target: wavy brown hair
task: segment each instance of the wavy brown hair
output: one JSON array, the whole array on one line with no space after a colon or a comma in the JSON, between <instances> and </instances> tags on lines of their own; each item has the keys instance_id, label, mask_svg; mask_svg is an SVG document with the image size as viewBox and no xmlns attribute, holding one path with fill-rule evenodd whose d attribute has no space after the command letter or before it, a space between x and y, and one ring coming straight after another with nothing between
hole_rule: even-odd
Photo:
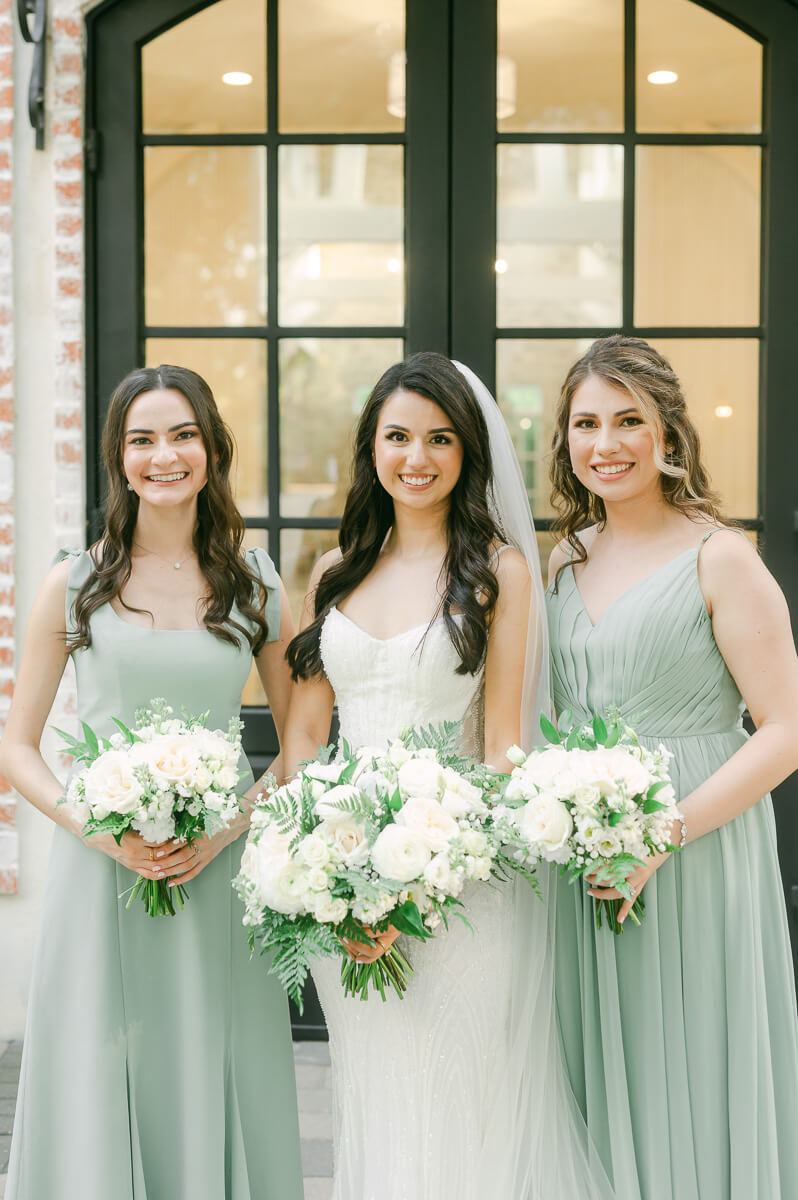
<instances>
[{"instance_id":1,"label":"wavy brown hair","mask_svg":"<svg viewBox=\"0 0 798 1200\"><path fill-rule=\"evenodd\" d=\"M484 662L490 622L498 596L498 582L490 564L491 544L505 538L494 519L489 505L492 477L489 437L482 411L466 379L447 357L433 352L420 352L389 368L377 383L364 407L355 434L351 487L346 500L339 538L342 558L323 573L314 596L314 621L288 645L288 658L295 680L323 674L320 646L321 629L328 612L359 586L373 568L394 520L393 500L378 481L372 461L379 417L384 404L398 391L413 392L437 404L444 412L464 446L461 473L451 493L447 521L447 551L442 568L445 590L434 618L441 615L460 660L458 674L475 673Z\"/></svg>"},{"instance_id":2,"label":"wavy brown hair","mask_svg":"<svg viewBox=\"0 0 798 1200\"><path fill-rule=\"evenodd\" d=\"M170 389L180 392L191 405L207 455L207 481L197 496L197 520L192 543L208 587L202 617L206 629L220 639L240 646L242 637L249 642L253 654L258 654L269 633L263 610L266 593L262 581L247 566L240 550L246 525L232 497L230 477L235 451L232 434L221 416L209 385L196 372L180 366L164 365L133 370L120 383L111 396L102 437L102 453L106 473L105 528L92 553L95 569L79 590L74 603L75 631L67 641L70 651L91 646L90 618L97 609L116 598L128 609L121 594L131 575L131 553L140 499L128 488L123 466L123 450L126 419L131 403L147 392ZM234 606L255 632L231 617Z\"/></svg>"},{"instance_id":3,"label":"wavy brown hair","mask_svg":"<svg viewBox=\"0 0 798 1200\"><path fill-rule=\"evenodd\" d=\"M666 359L644 340L619 334L597 340L570 369L562 387L556 414L551 465L552 503L558 515L551 526L553 534L567 542L572 550L571 562L586 562L588 554L578 534L592 524L602 525L607 517L603 501L580 482L571 466L568 434L572 401L578 386L592 376L631 396L654 435L654 460L659 470L662 490L666 502L686 514L721 521L718 494L713 490L701 457L699 435L687 412L685 399L679 379ZM564 564L557 570L555 589ZM661 441L667 452L662 456L659 449Z\"/></svg>"}]
</instances>

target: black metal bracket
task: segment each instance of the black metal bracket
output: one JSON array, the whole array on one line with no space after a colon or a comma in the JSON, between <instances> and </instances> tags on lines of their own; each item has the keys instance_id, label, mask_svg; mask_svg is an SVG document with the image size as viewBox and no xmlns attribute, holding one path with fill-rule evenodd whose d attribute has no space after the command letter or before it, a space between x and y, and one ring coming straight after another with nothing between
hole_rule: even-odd
<instances>
[{"instance_id":1,"label":"black metal bracket","mask_svg":"<svg viewBox=\"0 0 798 1200\"><path fill-rule=\"evenodd\" d=\"M35 144L37 149L44 149L45 113L46 48L47 0L17 0L17 15L20 32L23 40L33 45L34 49L28 96L28 109L30 122L35 132Z\"/></svg>"}]
</instances>

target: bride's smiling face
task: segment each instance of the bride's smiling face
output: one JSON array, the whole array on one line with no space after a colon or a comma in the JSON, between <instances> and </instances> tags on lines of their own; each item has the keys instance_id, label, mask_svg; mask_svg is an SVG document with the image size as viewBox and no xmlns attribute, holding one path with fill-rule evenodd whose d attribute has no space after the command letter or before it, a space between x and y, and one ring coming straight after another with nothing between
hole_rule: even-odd
<instances>
[{"instance_id":1,"label":"bride's smiling face","mask_svg":"<svg viewBox=\"0 0 798 1200\"><path fill-rule=\"evenodd\" d=\"M434 402L416 393L399 390L389 397L380 411L374 447L374 465L380 484L396 503L426 508L446 500L459 480L463 462L463 444L446 413Z\"/></svg>"}]
</instances>

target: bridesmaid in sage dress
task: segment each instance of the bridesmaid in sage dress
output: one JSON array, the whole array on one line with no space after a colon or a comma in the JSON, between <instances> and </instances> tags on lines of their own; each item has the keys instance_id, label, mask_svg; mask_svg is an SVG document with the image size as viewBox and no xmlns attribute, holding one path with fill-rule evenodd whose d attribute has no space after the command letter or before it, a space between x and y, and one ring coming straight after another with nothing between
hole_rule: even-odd
<instances>
[{"instance_id":1,"label":"bridesmaid in sage dress","mask_svg":"<svg viewBox=\"0 0 798 1200\"><path fill-rule=\"evenodd\" d=\"M572 1086L620 1200L787 1200L798 1196L798 1030L790 948L769 791L798 766L798 668L784 597L744 535L721 525L678 381L667 362L645 342L619 335L596 342L571 370L563 388L555 435L553 478L563 540L552 556L548 599L556 708L586 722L595 713L617 708L647 746L667 745L682 819L674 824L671 841L685 849L659 857L630 876L634 893L644 892L645 914L640 929L627 920L622 937L594 926L592 896L618 897L614 890L558 885L556 990L561 1034ZM758 731L749 739L740 722L746 703Z\"/></svg>"},{"instance_id":2,"label":"bridesmaid in sage dress","mask_svg":"<svg viewBox=\"0 0 798 1200\"><path fill-rule=\"evenodd\" d=\"M292 629L279 578L263 550L239 551L244 527L229 490L233 442L204 380L186 368L162 367L135 371L120 384L111 400L103 445L109 484L106 531L92 551L64 553L48 577L31 613L16 692L0 756L0 766L15 787L56 823L33 976L6 1200L301 1200L302 1188L292 1051L286 1000L276 979L251 963L239 905L232 890L249 818L243 814L231 830L188 846L165 845L152 852L136 833L125 834L119 847L108 837L81 838L66 806L57 804L63 789L40 755L40 737L70 652L76 668L79 715L101 736L113 733L112 715L132 723L136 708L161 695L179 712L209 712L210 727L224 727L239 712L242 691L254 657L280 732L290 687L283 651ZM138 901L127 911L123 895L138 874L188 882L189 901L175 917L148 918ZM255 791L248 768L240 790Z\"/></svg>"}]
</instances>

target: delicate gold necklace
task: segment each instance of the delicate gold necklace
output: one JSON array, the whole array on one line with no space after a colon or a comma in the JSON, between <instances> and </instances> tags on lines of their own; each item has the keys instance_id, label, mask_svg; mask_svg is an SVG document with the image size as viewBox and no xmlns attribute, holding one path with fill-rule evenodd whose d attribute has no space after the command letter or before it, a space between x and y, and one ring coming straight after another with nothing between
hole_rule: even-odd
<instances>
[{"instance_id":1,"label":"delicate gold necklace","mask_svg":"<svg viewBox=\"0 0 798 1200\"><path fill-rule=\"evenodd\" d=\"M189 550L182 556L180 560L175 561L168 559L156 552L146 548L135 540L132 544L140 549L145 553L152 555L167 563L176 570L181 569L182 565L192 557L194 553L193 550Z\"/></svg>"}]
</instances>

